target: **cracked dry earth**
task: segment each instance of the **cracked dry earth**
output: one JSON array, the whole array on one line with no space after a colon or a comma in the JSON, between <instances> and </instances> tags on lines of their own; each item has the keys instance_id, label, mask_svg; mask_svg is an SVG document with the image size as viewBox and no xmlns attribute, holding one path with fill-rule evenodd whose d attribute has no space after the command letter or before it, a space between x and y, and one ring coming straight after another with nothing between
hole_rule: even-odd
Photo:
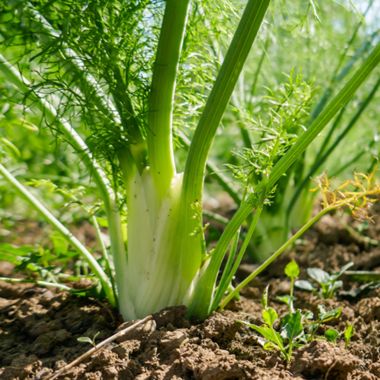
<instances>
[{"instance_id":1,"label":"cracked dry earth","mask_svg":"<svg viewBox=\"0 0 380 380\"><path fill-rule=\"evenodd\" d=\"M330 325L342 332L348 321L354 325L355 333L348 348L342 340L334 344L320 339L296 350L290 364L286 365L277 352L263 350L258 343L257 336L237 321L243 320L261 324L260 298L266 283L271 282L270 302L280 313L285 308L276 301L276 296L286 293L289 289L288 281L282 275L284 266L291 258L295 258L302 268L301 277L305 277L305 267L318 266L331 272L337 270L345 263L353 260L355 269L380 271L380 247L352 235L347 231L338 219L329 217L321 221L296 248L243 291L241 299L231 304L227 310L215 313L202 323L192 323L184 318L185 309L181 307L171 308L156 314L154 318L101 349L59 377L61 379L200 379L205 380L242 379L273 380L282 379L373 380L380 379L380 287L357 293L358 284L345 281L344 291L332 300L323 301L314 295L296 290L296 307L315 311L321 302L328 308L342 306L342 316ZM117 314L105 304L95 300L74 297L64 292L57 292L24 284L13 285L2 282L0 286L0 379L47 379L58 370L91 348L90 344L77 342L78 337L92 337L99 332L95 342L100 342L126 326ZM380 217L378 213L374 222L365 233L372 239L380 239ZM4 262L0 267L1 275L10 275L12 268ZM248 269L242 266L241 275Z\"/></svg>"}]
</instances>

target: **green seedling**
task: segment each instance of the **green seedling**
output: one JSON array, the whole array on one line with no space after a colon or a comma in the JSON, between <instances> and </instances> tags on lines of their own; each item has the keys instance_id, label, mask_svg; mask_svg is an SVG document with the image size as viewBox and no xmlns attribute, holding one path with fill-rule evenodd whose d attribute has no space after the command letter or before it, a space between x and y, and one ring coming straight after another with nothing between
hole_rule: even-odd
<instances>
[{"instance_id":1,"label":"green seedling","mask_svg":"<svg viewBox=\"0 0 380 380\"><path fill-rule=\"evenodd\" d=\"M294 349L302 346L316 339L321 339L322 336L317 335L322 325L340 317L341 313L341 308L337 308L327 311L323 305L318 305L318 313L316 317L313 312L306 310L294 309L294 284L299 275L299 266L293 259L285 268L285 273L291 282L289 295L277 297L278 300L287 304L289 309L287 313L281 317L273 307L268 306L268 286L265 290L262 299L262 304L263 308L262 315L263 325L258 325L242 321L243 323L260 335L259 342L265 350L274 350L279 351L282 358L288 363L291 361ZM325 332L323 338L330 342L336 342L342 334L334 328L328 328ZM343 334L345 341L351 337L353 330L347 327Z\"/></svg>"},{"instance_id":2,"label":"green seedling","mask_svg":"<svg viewBox=\"0 0 380 380\"><path fill-rule=\"evenodd\" d=\"M262 317L264 324L260 326L255 324L244 322L247 326L254 330L262 337L259 342L265 350L274 350L279 351L282 358L288 362L291 360L294 347L298 347L303 335L302 316L299 310L287 314L280 320L278 314L274 308L268 306L268 294L267 289L265 290L262 301L263 306ZM275 330L275 325L280 326L279 331Z\"/></svg>"},{"instance_id":3,"label":"green seedling","mask_svg":"<svg viewBox=\"0 0 380 380\"><path fill-rule=\"evenodd\" d=\"M278 300L288 305L289 309L290 312L294 312L294 288L295 282L299 275L300 271L299 267L295 260L291 260L286 266L284 272L286 275L290 280L290 294L288 295L281 296L277 297Z\"/></svg>"},{"instance_id":4,"label":"green seedling","mask_svg":"<svg viewBox=\"0 0 380 380\"><path fill-rule=\"evenodd\" d=\"M342 308L335 308L327 311L323 305L318 305L318 313L316 319L312 312L306 312L306 316L305 320L307 320L306 328L307 334L307 341L310 342L316 339L319 330L320 330L321 326L333 320L338 319L341 315ZM332 337L332 333L324 338L330 341L329 338Z\"/></svg>"},{"instance_id":5,"label":"green seedling","mask_svg":"<svg viewBox=\"0 0 380 380\"><path fill-rule=\"evenodd\" d=\"M342 267L342 269L338 272L331 274L319 268L308 268L307 272L309 276L319 287L316 286L311 282L307 280L299 280L295 282L295 286L300 289L317 293L323 298L326 299L333 298L338 290L343 287L343 282L339 279L349 268L353 266L352 261Z\"/></svg>"},{"instance_id":6,"label":"green seedling","mask_svg":"<svg viewBox=\"0 0 380 380\"><path fill-rule=\"evenodd\" d=\"M325 331L324 335L327 341L334 343L336 343L336 342L340 335L339 331L333 328L330 328Z\"/></svg>"},{"instance_id":7,"label":"green seedling","mask_svg":"<svg viewBox=\"0 0 380 380\"><path fill-rule=\"evenodd\" d=\"M325 337L327 341L334 343L336 343L339 338L343 337L343 338L345 342L345 346L347 349L349 345L354 332L354 328L352 324L348 324L343 332L339 332L338 330L331 328L327 329L324 334Z\"/></svg>"},{"instance_id":8,"label":"green seedling","mask_svg":"<svg viewBox=\"0 0 380 380\"><path fill-rule=\"evenodd\" d=\"M352 337L354 333L354 326L351 324L347 324L347 325L343 333L344 340L345 342L345 346L346 348L350 345Z\"/></svg>"},{"instance_id":9,"label":"green seedling","mask_svg":"<svg viewBox=\"0 0 380 380\"><path fill-rule=\"evenodd\" d=\"M287 362L291 361L294 349L302 346L316 339L322 338L316 334L322 325L340 317L341 313L341 309L335 309L327 311L321 309L316 320L314 320L313 312L297 310L293 312L289 312L280 318L277 312L274 308L266 306L262 312L263 325L259 325L243 322L247 326L255 331L260 335L259 342L265 350L274 350L279 351L282 358ZM324 338L330 342L335 342L341 335L337 330L330 328L325 331Z\"/></svg>"},{"instance_id":10,"label":"green seedling","mask_svg":"<svg viewBox=\"0 0 380 380\"><path fill-rule=\"evenodd\" d=\"M100 333L99 331L94 334L93 338L91 338L86 336L78 337L77 340L78 342L83 343L88 343L92 345L94 348L96 345L96 339Z\"/></svg>"}]
</instances>

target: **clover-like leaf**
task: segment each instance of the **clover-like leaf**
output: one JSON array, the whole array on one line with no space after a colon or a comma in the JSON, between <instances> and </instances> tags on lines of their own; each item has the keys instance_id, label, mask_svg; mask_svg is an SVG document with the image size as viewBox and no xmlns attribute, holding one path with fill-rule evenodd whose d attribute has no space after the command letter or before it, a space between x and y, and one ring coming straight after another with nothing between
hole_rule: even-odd
<instances>
[{"instance_id":1,"label":"clover-like leaf","mask_svg":"<svg viewBox=\"0 0 380 380\"><path fill-rule=\"evenodd\" d=\"M300 271L299 267L295 260L292 260L287 264L285 268L285 272L286 276L292 279L298 278Z\"/></svg>"},{"instance_id":2,"label":"clover-like leaf","mask_svg":"<svg viewBox=\"0 0 380 380\"><path fill-rule=\"evenodd\" d=\"M326 272L323 270L319 268L308 268L307 271L308 275L313 279L320 284L326 284L330 279L330 275Z\"/></svg>"},{"instance_id":3,"label":"clover-like leaf","mask_svg":"<svg viewBox=\"0 0 380 380\"><path fill-rule=\"evenodd\" d=\"M299 280L295 281L295 286L300 289L302 290L309 291L315 291L316 289L309 281L305 280Z\"/></svg>"},{"instance_id":4,"label":"clover-like leaf","mask_svg":"<svg viewBox=\"0 0 380 380\"><path fill-rule=\"evenodd\" d=\"M262 311L262 316L265 323L269 326L273 326L274 322L278 319L278 315L274 308L268 307Z\"/></svg>"},{"instance_id":5,"label":"clover-like leaf","mask_svg":"<svg viewBox=\"0 0 380 380\"><path fill-rule=\"evenodd\" d=\"M283 319L282 321L283 325L283 330L285 333L286 337L290 340L292 340L303 332L302 317L301 313L298 309L296 312L287 314Z\"/></svg>"},{"instance_id":6,"label":"clover-like leaf","mask_svg":"<svg viewBox=\"0 0 380 380\"><path fill-rule=\"evenodd\" d=\"M330 328L326 330L324 334L326 339L330 342L336 342L339 337L340 333L336 329Z\"/></svg>"}]
</instances>

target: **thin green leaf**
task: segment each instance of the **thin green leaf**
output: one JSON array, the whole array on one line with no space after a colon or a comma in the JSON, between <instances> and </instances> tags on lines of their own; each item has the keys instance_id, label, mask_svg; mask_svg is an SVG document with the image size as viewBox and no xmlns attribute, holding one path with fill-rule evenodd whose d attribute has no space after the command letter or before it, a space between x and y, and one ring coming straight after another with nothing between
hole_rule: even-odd
<instances>
[{"instance_id":1,"label":"thin green leaf","mask_svg":"<svg viewBox=\"0 0 380 380\"><path fill-rule=\"evenodd\" d=\"M322 305L318 305L319 313L318 317L321 322L325 323L331 320L339 318L342 312L342 308L336 308L329 311L326 311Z\"/></svg>"},{"instance_id":2,"label":"thin green leaf","mask_svg":"<svg viewBox=\"0 0 380 380\"><path fill-rule=\"evenodd\" d=\"M346 348L350 344L352 336L353 336L354 332L354 326L352 324L348 324L345 329L343 334L345 342Z\"/></svg>"},{"instance_id":3,"label":"thin green leaf","mask_svg":"<svg viewBox=\"0 0 380 380\"><path fill-rule=\"evenodd\" d=\"M92 345L93 345L93 340L91 338L87 337L79 337L78 336L77 341L83 343L88 343Z\"/></svg>"},{"instance_id":4,"label":"thin green leaf","mask_svg":"<svg viewBox=\"0 0 380 380\"><path fill-rule=\"evenodd\" d=\"M275 322L278 318L278 315L275 309L268 307L262 311L262 317L264 321L267 325L272 327Z\"/></svg>"},{"instance_id":5,"label":"thin green leaf","mask_svg":"<svg viewBox=\"0 0 380 380\"><path fill-rule=\"evenodd\" d=\"M0 146L3 145L9 152L12 155L16 158L20 158L21 157L21 153L19 149L10 141L7 139L3 137L1 138L0 139Z\"/></svg>"},{"instance_id":6,"label":"thin green leaf","mask_svg":"<svg viewBox=\"0 0 380 380\"><path fill-rule=\"evenodd\" d=\"M333 275L337 278L341 276L343 274L350 268L355 264L352 262L348 262L350 263L345 264L340 270L337 274Z\"/></svg>"}]
</instances>

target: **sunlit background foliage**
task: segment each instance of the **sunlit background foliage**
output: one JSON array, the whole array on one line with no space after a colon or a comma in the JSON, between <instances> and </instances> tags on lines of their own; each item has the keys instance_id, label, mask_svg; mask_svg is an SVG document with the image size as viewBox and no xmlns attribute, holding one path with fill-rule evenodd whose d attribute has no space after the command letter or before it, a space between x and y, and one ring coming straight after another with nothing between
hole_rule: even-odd
<instances>
[{"instance_id":1,"label":"sunlit background foliage","mask_svg":"<svg viewBox=\"0 0 380 380\"><path fill-rule=\"evenodd\" d=\"M0 51L23 72L29 72L33 87L58 107L59 113L86 136L87 143L104 163L112 180L118 184L115 155L126 141L137 142L145 134L147 126L147 102L154 56L164 5L163 1L134 0L130 1L45 1L1 0L0 5ZM220 127L213 149L213 160L219 173L227 176L230 186L243 195L246 185L253 186L278 159L297 136L319 112L319 107L339 89L341 80L351 74L379 38L379 4L375 1L281 1L273 2ZM91 180L58 131L54 131L54 123L47 125L42 114L34 109L30 96L20 97L0 76L0 133L2 158L18 177L35 185L38 191L50 195L47 199L57 205L65 220L72 221L88 217L88 213L66 196L40 180L42 177L71 192L81 191L81 197L91 198L94 190ZM177 83L174 116L178 166L184 166L184 136L190 137L204 105L244 6L244 1L207 0L192 2ZM378 83L367 82L332 124L336 128L325 130L309 149L295 174L277 186L297 188L295 178L307 180L325 171L331 176L351 177L353 171L367 172L375 167L379 156ZM103 102L84 82L75 66L75 56L68 58L61 53L62 49L74 49L103 92L110 95L120 115L117 122L109 116L109 109L99 106ZM24 215L26 206L14 198L12 191L0 180L0 215L17 219ZM313 172L309 172L317 154L320 158L334 142L337 148ZM373 94L364 112L355 119L353 127L344 132L372 90ZM220 192L210 172L207 191L211 197ZM283 205L284 199L272 199L270 218L274 218L276 205ZM39 15L45 16L50 26L43 27ZM287 203L297 201L286 193ZM46 128L53 129L53 136Z\"/></svg>"}]
</instances>

